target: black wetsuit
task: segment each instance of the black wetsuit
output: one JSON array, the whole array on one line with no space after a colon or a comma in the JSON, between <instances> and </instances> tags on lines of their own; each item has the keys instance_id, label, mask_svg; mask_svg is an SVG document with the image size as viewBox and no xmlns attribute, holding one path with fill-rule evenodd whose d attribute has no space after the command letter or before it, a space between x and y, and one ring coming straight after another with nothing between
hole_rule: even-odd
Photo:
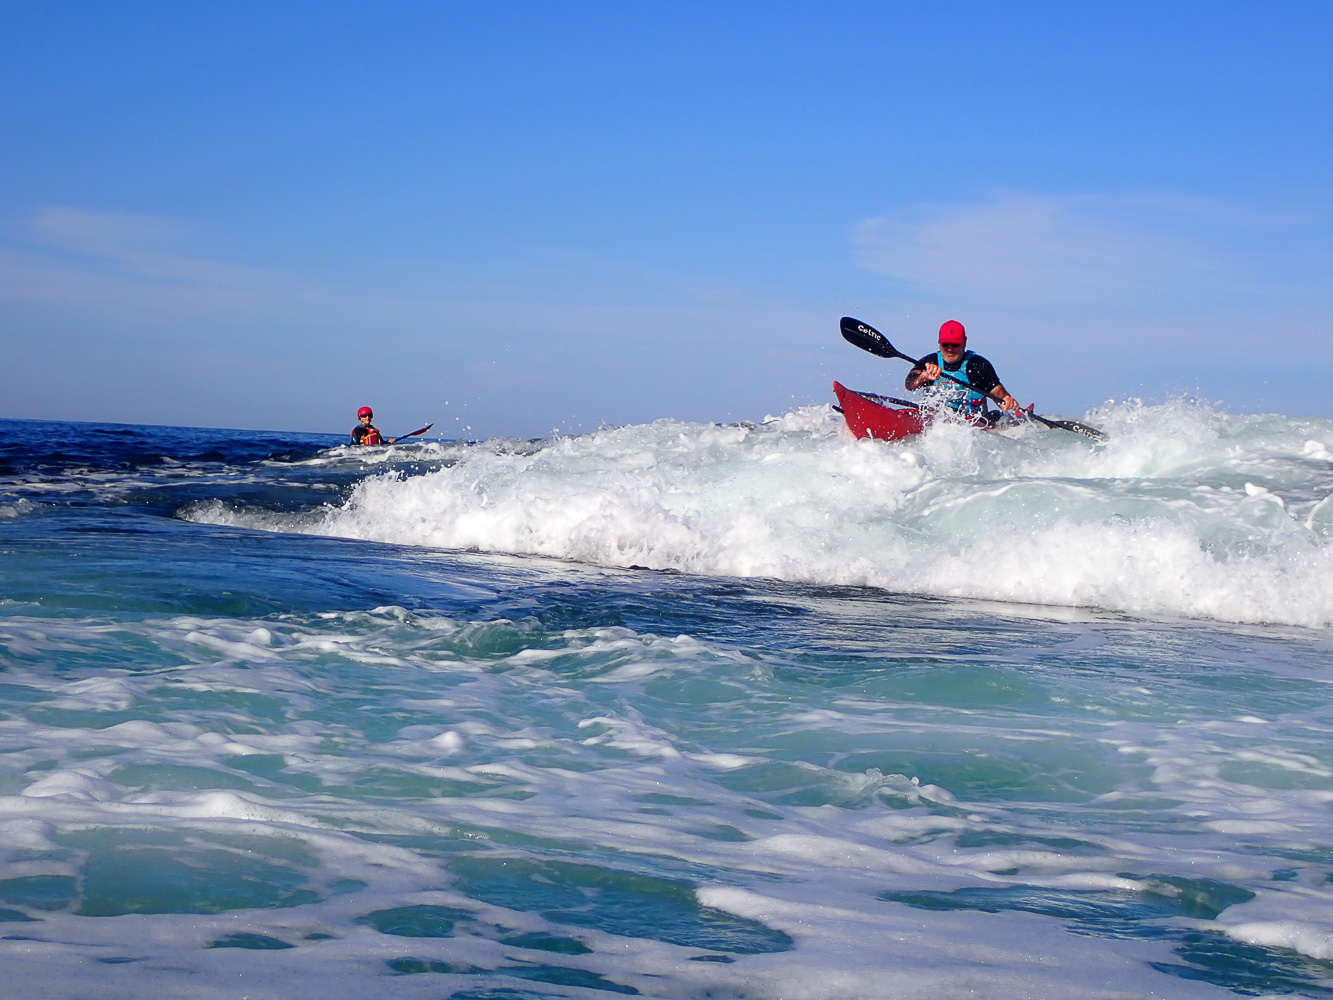
<instances>
[{"instance_id":1,"label":"black wetsuit","mask_svg":"<svg viewBox=\"0 0 1333 1000\"><path fill-rule=\"evenodd\" d=\"M991 363L979 355L973 354L967 360L966 380L972 389L987 396L997 386L1001 384ZM936 351L917 361L907 375L909 379L913 373L924 371L927 363L938 363L942 360ZM956 365L940 364L941 371L950 374L957 374L964 363L961 359Z\"/></svg>"}]
</instances>

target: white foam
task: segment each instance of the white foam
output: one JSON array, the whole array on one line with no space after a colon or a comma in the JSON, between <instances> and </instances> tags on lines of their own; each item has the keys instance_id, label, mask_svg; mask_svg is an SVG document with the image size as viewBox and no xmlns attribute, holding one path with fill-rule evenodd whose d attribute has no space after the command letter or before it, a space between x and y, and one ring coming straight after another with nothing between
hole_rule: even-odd
<instances>
[{"instance_id":1,"label":"white foam","mask_svg":"<svg viewBox=\"0 0 1333 1000\"><path fill-rule=\"evenodd\" d=\"M1294 882L1283 885L1280 891L1272 890L1261 891L1250 901L1229 908L1211 925L1234 939L1259 946L1296 951L1315 959L1326 961L1333 959L1333 919L1330 915L1328 895L1321 886L1317 888Z\"/></svg>"},{"instance_id":2,"label":"white foam","mask_svg":"<svg viewBox=\"0 0 1333 1000\"><path fill-rule=\"evenodd\" d=\"M288 515L210 505L186 512L193 520L418 545L545 556L618 567L635 565L709 575L756 576L817 583L878 586L900 592L1320 627L1333 624L1333 479L1308 436L1318 421L1235 416L1184 401L1155 407L1132 402L1106 405L1087 418L1106 427L1111 439L1098 446L1074 434L1026 428L991 434L944 424L905 445L853 440L829 407L806 407L762 425L707 425L665 421L522 445L506 440L451 446L450 464L423 475L405 476L400 469L366 478L345 504L311 515Z\"/></svg>"},{"instance_id":3,"label":"white foam","mask_svg":"<svg viewBox=\"0 0 1333 1000\"><path fill-rule=\"evenodd\" d=\"M99 973L135 995L267 995L250 977L261 968L274 994L296 988L330 997L439 996L478 985L478 978L437 974L388 978L385 962L408 955L490 969L522 960L591 970L652 995L691 996L722 992L763 996L1226 996L1222 987L1163 975L1148 963L1180 964L1171 942L1067 934L1068 921L1038 914L930 911L883 899L884 890L1034 887L1130 893L1152 889L1150 872L1229 880L1258 889L1258 898L1199 924L1249 942L1327 957L1329 888L1322 861L1305 862L1304 883L1269 891L1282 856L1262 848L1325 843L1329 792L1276 782L1269 789L1225 777L1236 764L1323 782L1330 770L1319 754L1323 698L1303 717L1294 692L1259 697L1227 687L1229 665L1218 659L1209 684L1176 681L1171 653L1140 663L1135 640L1096 670L1070 671L1001 657L1009 681L1039 686L1060 707L1038 719L1040 698L958 706L772 680L785 654L678 636L666 639L620 627L533 634L546 656L466 657L467 642L488 629L519 629L511 620L404 625L392 612L232 621L189 617L125 622L112 631L40 618L7 621L5 635L23 635L40 658L94 650L119 662L168 661L105 686L73 683L15 663L5 679L87 711L169 708L171 722L139 718L97 730L16 714L3 722L7 766L30 783L0 800L0 851L31 851L3 876L69 874L77 863L52 832L94 831L133 843L133 830L164 831L168 840L245 835L245 851L308 874L317 888L352 879L365 887L291 908L97 918L42 910L35 940L0 942L5 968L68 996L106 993L85 971L100 958L137 958ZM563 858L690 879L700 904L765 923L792 936L793 951L735 956L730 964L693 961L708 950L566 925L472 899L452 887L449 862L396 842L401 835L442 840L461 829L469 852ZM1115 790L1070 802L1028 798L1022 790L966 786L963 771L923 761L918 775L838 768L885 732L903 733L904 745L1002 748L1005 743L1105 751ZM592 955L552 957L468 933L445 939L395 938L355 922L374 909L415 904L458 906L504 927L573 935L595 947ZM123 765L165 765L237 776L251 755L281 755L284 769L322 780L317 794L257 781L251 790L146 787L114 773ZM639 663L734 686L743 696L705 707L642 693ZM840 804L793 805L761 776L768 766L806 776ZM413 790L436 782L486 786L482 793L360 795L357 782L388 773ZM299 946L264 954L206 946L235 931L269 934ZM364 689L363 655L379 647L406 665L397 673L376 671L373 693ZM1119 797L1158 799L1157 819L1111 820ZM1127 718L1090 711L1125 691L1137 699ZM201 696L263 691L263 708ZM459 659L448 675L430 674L451 642ZM1158 719L1140 700L1157 698L1182 713ZM989 845L964 847L961 833L1000 833ZM404 724L361 726L367 712L349 701ZM766 703L738 725L736 704ZM523 981L495 976L484 985L523 987ZM1078 638L1057 649L1100 649ZM308 932L335 933L335 941L307 941ZM1074 838L1075 847L1043 846L1055 838ZM990 655L975 649L950 667ZM1245 842L1225 832L1247 822ZM1186 625L1156 636L1205 632Z\"/></svg>"},{"instance_id":4,"label":"white foam","mask_svg":"<svg viewBox=\"0 0 1333 1000\"><path fill-rule=\"evenodd\" d=\"M441 753L452 754L459 752L465 744L463 736L455 730L449 730L434 737L429 741L430 745Z\"/></svg>"},{"instance_id":5,"label":"white foam","mask_svg":"<svg viewBox=\"0 0 1333 1000\"><path fill-rule=\"evenodd\" d=\"M0 519L16 519L31 513L35 509L33 504L25 498L11 499L7 497L0 497Z\"/></svg>"},{"instance_id":6,"label":"white foam","mask_svg":"<svg viewBox=\"0 0 1333 1000\"><path fill-rule=\"evenodd\" d=\"M50 774L29 785L21 794L27 798L68 797L90 801L104 801L113 797L114 791L112 784L101 779L98 775L84 771L67 770Z\"/></svg>"},{"instance_id":7,"label":"white foam","mask_svg":"<svg viewBox=\"0 0 1333 1000\"><path fill-rule=\"evenodd\" d=\"M581 720L578 724L579 729L598 729L597 733L582 740L584 746L606 746L627 751L636 755L669 759L679 758L681 754L663 732L647 725L640 720L634 719L601 716Z\"/></svg>"},{"instance_id":8,"label":"white foam","mask_svg":"<svg viewBox=\"0 0 1333 1000\"><path fill-rule=\"evenodd\" d=\"M58 707L73 710L96 711L124 711L134 704L136 696L135 686L127 678L101 675L65 684L60 697L54 702Z\"/></svg>"},{"instance_id":9,"label":"white foam","mask_svg":"<svg viewBox=\"0 0 1333 1000\"><path fill-rule=\"evenodd\" d=\"M1247 943L1268 947L1289 949L1303 953L1313 958L1323 960L1333 959L1333 929L1326 925L1315 926L1292 920L1260 921L1223 926L1228 936Z\"/></svg>"}]
</instances>

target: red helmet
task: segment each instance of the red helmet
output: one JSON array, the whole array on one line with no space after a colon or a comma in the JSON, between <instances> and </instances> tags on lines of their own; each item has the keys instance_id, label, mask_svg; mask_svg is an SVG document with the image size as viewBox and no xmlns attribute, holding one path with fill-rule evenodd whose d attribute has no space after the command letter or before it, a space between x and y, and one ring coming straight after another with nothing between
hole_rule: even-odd
<instances>
[{"instance_id":1,"label":"red helmet","mask_svg":"<svg viewBox=\"0 0 1333 1000\"><path fill-rule=\"evenodd\" d=\"M966 337L963 325L955 320L949 320L942 324L939 330L938 343L943 344L964 344Z\"/></svg>"},{"instance_id":2,"label":"red helmet","mask_svg":"<svg viewBox=\"0 0 1333 1000\"><path fill-rule=\"evenodd\" d=\"M367 406L363 406L357 410L357 418L359 419L364 416L373 418L373 412L371 408Z\"/></svg>"}]
</instances>

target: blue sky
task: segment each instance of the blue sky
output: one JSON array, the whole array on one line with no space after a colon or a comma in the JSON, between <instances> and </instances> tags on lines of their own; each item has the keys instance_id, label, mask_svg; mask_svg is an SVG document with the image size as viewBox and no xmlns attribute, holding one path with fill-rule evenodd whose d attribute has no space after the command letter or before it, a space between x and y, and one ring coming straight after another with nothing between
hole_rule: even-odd
<instances>
[{"instance_id":1,"label":"blue sky","mask_svg":"<svg viewBox=\"0 0 1333 1000\"><path fill-rule=\"evenodd\" d=\"M755 418L830 399L830 380L883 391L900 388L905 366L864 356L836 336L841 314L869 320L908 353L925 353L941 320L957 317L1021 401L1074 416L1105 399L1193 392L1236 409L1333 416L1333 5L1322 3L891 4L679 3L168 4L48 2L0 9L0 285L2 416L344 431L364 401L390 433L433 419L446 434L526 436L665 417L704 420Z\"/></svg>"}]
</instances>

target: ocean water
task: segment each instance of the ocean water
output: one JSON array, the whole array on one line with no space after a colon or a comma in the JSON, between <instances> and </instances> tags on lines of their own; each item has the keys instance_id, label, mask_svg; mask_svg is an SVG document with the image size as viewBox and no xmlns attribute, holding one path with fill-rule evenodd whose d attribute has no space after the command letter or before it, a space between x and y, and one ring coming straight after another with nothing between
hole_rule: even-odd
<instances>
[{"instance_id":1,"label":"ocean water","mask_svg":"<svg viewBox=\"0 0 1333 1000\"><path fill-rule=\"evenodd\" d=\"M538 441L427 442L354 452L329 436L0 420L0 961L11 997L393 997L489 1000L626 995L669 998L1333 996L1333 421L1233 414L1185 401L1110 404L1079 417L1108 431L1107 443L1030 427L989 434L945 424L908 443L854 442L827 405L736 426L660 421Z\"/></svg>"}]
</instances>

